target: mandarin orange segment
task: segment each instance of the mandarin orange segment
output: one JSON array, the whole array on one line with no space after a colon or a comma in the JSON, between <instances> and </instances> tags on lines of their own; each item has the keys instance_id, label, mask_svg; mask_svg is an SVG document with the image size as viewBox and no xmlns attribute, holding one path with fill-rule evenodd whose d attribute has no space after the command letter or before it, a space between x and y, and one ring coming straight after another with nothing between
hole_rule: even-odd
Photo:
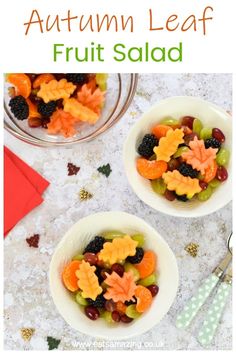
<instances>
[{"instance_id":1,"label":"mandarin orange segment","mask_svg":"<svg viewBox=\"0 0 236 354\"><path fill-rule=\"evenodd\" d=\"M67 264L63 270L62 275L63 282L66 288L71 291L73 292L79 289L78 283L78 279L76 275L76 271L80 269L79 268L81 263L81 261L75 260Z\"/></svg>"},{"instance_id":2,"label":"mandarin orange segment","mask_svg":"<svg viewBox=\"0 0 236 354\"><path fill-rule=\"evenodd\" d=\"M47 125L48 131L47 129L48 134L56 134L60 133L65 137L71 137L75 135L77 131L74 127L76 120L70 113L68 113L61 109L57 109L52 115L50 121Z\"/></svg>"},{"instance_id":3,"label":"mandarin orange segment","mask_svg":"<svg viewBox=\"0 0 236 354\"><path fill-rule=\"evenodd\" d=\"M212 164L207 168L205 170L204 177L203 181L207 183L208 183L214 179L216 175L218 166L215 160L213 160Z\"/></svg>"},{"instance_id":4,"label":"mandarin orange segment","mask_svg":"<svg viewBox=\"0 0 236 354\"><path fill-rule=\"evenodd\" d=\"M89 108L85 106L79 102L74 98L69 98L65 100L64 101L64 111L69 113L79 121L87 122L87 123L91 124L95 124L99 118L99 115Z\"/></svg>"},{"instance_id":5,"label":"mandarin orange segment","mask_svg":"<svg viewBox=\"0 0 236 354\"><path fill-rule=\"evenodd\" d=\"M150 306L152 302L152 294L150 290L145 287L141 285L138 285L135 290L135 297L137 298L136 311L140 313L142 313L146 311Z\"/></svg>"},{"instance_id":6,"label":"mandarin orange segment","mask_svg":"<svg viewBox=\"0 0 236 354\"><path fill-rule=\"evenodd\" d=\"M168 190L173 191L174 191L179 195L187 195L187 198L191 199L194 195L195 194L200 192L201 188L199 184L199 180L200 179L183 176L178 170L173 170L175 171L169 171L163 174L163 177L162 175L164 181L167 186Z\"/></svg>"},{"instance_id":7,"label":"mandarin orange segment","mask_svg":"<svg viewBox=\"0 0 236 354\"><path fill-rule=\"evenodd\" d=\"M116 272L112 272L111 274L106 273L108 277L103 281L109 286L107 289L106 293L104 294L104 298L108 300L112 299L115 303L116 302L120 301L124 303L126 301L134 300L133 295L134 297L136 286L136 282L135 284L133 273L131 272L125 272L121 278Z\"/></svg>"},{"instance_id":8,"label":"mandarin orange segment","mask_svg":"<svg viewBox=\"0 0 236 354\"><path fill-rule=\"evenodd\" d=\"M103 246L103 248L99 253L99 260L102 260L105 264L106 262L111 265L123 260L124 260L129 256L134 256L136 252L136 248L138 244L138 242L133 240L129 235L125 235L125 236L121 238L115 237L112 242L105 242Z\"/></svg>"},{"instance_id":9,"label":"mandarin orange segment","mask_svg":"<svg viewBox=\"0 0 236 354\"><path fill-rule=\"evenodd\" d=\"M168 162L173 154L176 152L179 145L180 144L184 142L183 135L184 137L183 129L177 129L173 130L168 130L165 137L162 137L159 141L159 145L153 149L156 156L157 161L161 161L160 160Z\"/></svg>"},{"instance_id":10,"label":"mandarin orange segment","mask_svg":"<svg viewBox=\"0 0 236 354\"><path fill-rule=\"evenodd\" d=\"M33 83L33 87L34 89L39 88L42 83L46 83L50 82L50 81L55 79L54 75L50 73L44 73L46 74L41 74L35 79Z\"/></svg>"},{"instance_id":11,"label":"mandarin orange segment","mask_svg":"<svg viewBox=\"0 0 236 354\"><path fill-rule=\"evenodd\" d=\"M36 103L35 105L28 97L26 100L26 101L29 107L29 118L40 118L41 116L37 109Z\"/></svg>"},{"instance_id":12,"label":"mandarin orange segment","mask_svg":"<svg viewBox=\"0 0 236 354\"><path fill-rule=\"evenodd\" d=\"M54 101L56 100L69 98L71 94L75 91L76 87L75 85L65 79L62 79L58 81L56 80L52 80L47 83L42 83L40 87L40 89L37 93L37 96L43 99L44 102L47 103L52 100Z\"/></svg>"},{"instance_id":13,"label":"mandarin orange segment","mask_svg":"<svg viewBox=\"0 0 236 354\"><path fill-rule=\"evenodd\" d=\"M28 98L31 92L31 83L30 79L26 74L22 73L19 73L15 74L8 74L7 77L7 81L12 84L16 87L17 95L20 95L24 97L24 98Z\"/></svg>"},{"instance_id":14,"label":"mandarin orange segment","mask_svg":"<svg viewBox=\"0 0 236 354\"><path fill-rule=\"evenodd\" d=\"M158 139L159 139L166 136L166 135L169 130L173 130L172 127L165 125L159 124L155 126L152 129L152 134L154 134L157 138Z\"/></svg>"},{"instance_id":15,"label":"mandarin orange segment","mask_svg":"<svg viewBox=\"0 0 236 354\"><path fill-rule=\"evenodd\" d=\"M106 94L99 89L101 88L96 88L94 92L89 88L88 84L84 84L77 94L78 101L96 113L99 114L101 113L101 108L103 105L105 100L104 96Z\"/></svg>"},{"instance_id":16,"label":"mandarin orange segment","mask_svg":"<svg viewBox=\"0 0 236 354\"><path fill-rule=\"evenodd\" d=\"M143 258L141 262L137 264L134 264L135 268L139 271L140 277L142 279L147 277L152 274L155 270L156 266L156 256L154 252L150 250L146 251L145 250Z\"/></svg>"},{"instance_id":17,"label":"mandarin orange segment","mask_svg":"<svg viewBox=\"0 0 236 354\"><path fill-rule=\"evenodd\" d=\"M79 270L76 271L76 275L78 279L78 287L82 290L81 294L83 298L90 298L94 301L98 295L102 293L103 289L99 286L98 278L95 273L96 269L96 267L91 265L83 260L82 261L80 265Z\"/></svg>"},{"instance_id":18,"label":"mandarin orange segment","mask_svg":"<svg viewBox=\"0 0 236 354\"><path fill-rule=\"evenodd\" d=\"M137 170L140 175L145 178L150 180L160 178L165 171L166 171L168 166L166 162L165 161L161 161L153 160L151 161L144 158L138 158L136 162Z\"/></svg>"}]
</instances>

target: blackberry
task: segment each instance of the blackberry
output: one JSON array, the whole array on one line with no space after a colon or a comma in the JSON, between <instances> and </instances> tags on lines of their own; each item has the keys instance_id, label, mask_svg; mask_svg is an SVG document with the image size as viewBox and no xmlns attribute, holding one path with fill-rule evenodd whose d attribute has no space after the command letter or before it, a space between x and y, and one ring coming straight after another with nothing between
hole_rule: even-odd
<instances>
[{"instance_id":1,"label":"blackberry","mask_svg":"<svg viewBox=\"0 0 236 354\"><path fill-rule=\"evenodd\" d=\"M99 284L101 284L104 280L104 279L101 274L101 273L103 269L97 266L96 269L95 273L98 278Z\"/></svg>"},{"instance_id":2,"label":"blackberry","mask_svg":"<svg viewBox=\"0 0 236 354\"><path fill-rule=\"evenodd\" d=\"M86 247L84 250L83 254L88 252L97 254L103 247L103 243L104 245L105 240L104 238L100 236L96 236Z\"/></svg>"},{"instance_id":3,"label":"blackberry","mask_svg":"<svg viewBox=\"0 0 236 354\"><path fill-rule=\"evenodd\" d=\"M195 169L193 169L191 165L184 163L183 163L178 167L178 171L184 176L188 176L192 178L196 178L198 176L199 172Z\"/></svg>"},{"instance_id":4,"label":"blackberry","mask_svg":"<svg viewBox=\"0 0 236 354\"><path fill-rule=\"evenodd\" d=\"M49 118L53 113L56 110L57 106L57 101L51 101L47 103L43 102L39 102L38 107L38 112L43 116L41 117Z\"/></svg>"},{"instance_id":5,"label":"blackberry","mask_svg":"<svg viewBox=\"0 0 236 354\"><path fill-rule=\"evenodd\" d=\"M29 114L29 107L24 97L20 95L12 98L11 99L9 102L10 109L11 111L18 120L24 120L28 118Z\"/></svg>"},{"instance_id":6,"label":"blackberry","mask_svg":"<svg viewBox=\"0 0 236 354\"><path fill-rule=\"evenodd\" d=\"M127 306L132 305L137 303L137 298L136 300L135 296L133 302L132 300L128 301L125 301L125 305Z\"/></svg>"},{"instance_id":7,"label":"blackberry","mask_svg":"<svg viewBox=\"0 0 236 354\"><path fill-rule=\"evenodd\" d=\"M210 139L205 140L205 146L207 149L211 147L214 148L218 148L218 150L221 146L221 144L217 139L213 138L208 138Z\"/></svg>"},{"instance_id":8,"label":"blackberry","mask_svg":"<svg viewBox=\"0 0 236 354\"><path fill-rule=\"evenodd\" d=\"M139 247L137 247L136 250L136 252L134 256L131 256L127 257L127 261L133 264L136 264L141 262L143 258L144 254L144 252L143 248Z\"/></svg>"},{"instance_id":9,"label":"blackberry","mask_svg":"<svg viewBox=\"0 0 236 354\"><path fill-rule=\"evenodd\" d=\"M87 83L88 79L88 75L86 74L79 73L81 74L79 74L69 73L65 75L67 76L66 77L68 81L73 83L75 84L82 85L86 83Z\"/></svg>"},{"instance_id":10,"label":"blackberry","mask_svg":"<svg viewBox=\"0 0 236 354\"><path fill-rule=\"evenodd\" d=\"M142 142L139 146L138 149L138 153L142 156L146 158L150 158L154 153L153 151L154 147L158 145L158 139L154 136L156 135L150 134L146 134L143 138Z\"/></svg>"},{"instance_id":11,"label":"blackberry","mask_svg":"<svg viewBox=\"0 0 236 354\"><path fill-rule=\"evenodd\" d=\"M95 300L93 300L89 298L87 298L87 300L89 304L89 305L93 306L97 308L103 308L105 305L106 300L103 295L104 294L100 294L100 296L99 294Z\"/></svg>"},{"instance_id":12,"label":"blackberry","mask_svg":"<svg viewBox=\"0 0 236 354\"><path fill-rule=\"evenodd\" d=\"M176 199L183 202L187 202L189 200L186 195L177 195L176 193Z\"/></svg>"}]
</instances>

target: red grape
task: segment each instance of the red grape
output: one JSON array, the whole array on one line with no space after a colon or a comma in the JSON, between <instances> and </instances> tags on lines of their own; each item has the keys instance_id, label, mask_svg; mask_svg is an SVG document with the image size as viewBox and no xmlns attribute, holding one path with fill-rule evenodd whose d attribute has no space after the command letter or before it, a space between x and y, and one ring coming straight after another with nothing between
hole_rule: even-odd
<instances>
[{"instance_id":1,"label":"red grape","mask_svg":"<svg viewBox=\"0 0 236 354\"><path fill-rule=\"evenodd\" d=\"M124 314L120 316L120 320L125 323L129 323L133 321L133 319Z\"/></svg>"},{"instance_id":2,"label":"red grape","mask_svg":"<svg viewBox=\"0 0 236 354\"><path fill-rule=\"evenodd\" d=\"M93 253L88 252L84 254L84 260L89 263L91 264L89 265L96 265L98 260L98 259L97 255Z\"/></svg>"},{"instance_id":3,"label":"red grape","mask_svg":"<svg viewBox=\"0 0 236 354\"><path fill-rule=\"evenodd\" d=\"M124 273L124 268L121 264L117 263L116 263L112 265L111 269L112 273L113 271L117 273L120 277L122 277Z\"/></svg>"},{"instance_id":4,"label":"red grape","mask_svg":"<svg viewBox=\"0 0 236 354\"><path fill-rule=\"evenodd\" d=\"M171 159L168 163L168 170L171 171L175 170L176 169L180 166L180 162L176 159Z\"/></svg>"},{"instance_id":5,"label":"red grape","mask_svg":"<svg viewBox=\"0 0 236 354\"><path fill-rule=\"evenodd\" d=\"M184 116L181 120L181 124L188 127L192 130L193 126L193 122L195 118L190 116Z\"/></svg>"},{"instance_id":6,"label":"red grape","mask_svg":"<svg viewBox=\"0 0 236 354\"><path fill-rule=\"evenodd\" d=\"M152 297L156 296L157 295L159 291L159 287L157 285L153 284L154 285L151 285L147 287L150 291L152 295Z\"/></svg>"},{"instance_id":7,"label":"red grape","mask_svg":"<svg viewBox=\"0 0 236 354\"><path fill-rule=\"evenodd\" d=\"M92 320L97 320L99 318L100 314L98 309L93 306L89 306L85 307L85 313L88 318Z\"/></svg>"},{"instance_id":8,"label":"red grape","mask_svg":"<svg viewBox=\"0 0 236 354\"><path fill-rule=\"evenodd\" d=\"M108 278L107 277L106 273L110 274L111 272L111 270L109 269L102 269L100 275L101 273L101 277L104 279Z\"/></svg>"},{"instance_id":9,"label":"red grape","mask_svg":"<svg viewBox=\"0 0 236 354\"><path fill-rule=\"evenodd\" d=\"M116 309L116 305L114 301L112 300L107 300L105 303L105 309L110 312L112 312Z\"/></svg>"},{"instance_id":10,"label":"red grape","mask_svg":"<svg viewBox=\"0 0 236 354\"><path fill-rule=\"evenodd\" d=\"M195 133L190 133L192 134L188 134L184 136L184 141L186 145L190 145L189 144L190 141L194 140L195 137L199 138L197 137L199 136Z\"/></svg>"},{"instance_id":11,"label":"red grape","mask_svg":"<svg viewBox=\"0 0 236 354\"><path fill-rule=\"evenodd\" d=\"M175 193L173 191L169 191L167 188L164 194L164 196L167 200L172 201L176 199Z\"/></svg>"},{"instance_id":12,"label":"red grape","mask_svg":"<svg viewBox=\"0 0 236 354\"><path fill-rule=\"evenodd\" d=\"M225 167L221 166L220 165L217 169L216 176L217 179L222 182L226 180L227 180L228 176L228 173Z\"/></svg>"},{"instance_id":13,"label":"red grape","mask_svg":"<svg viewBox=\"0 0 236 354\"><path fill-rule=\"evenodd\" d=\"M212 133L212 137L216 139L221 143L224 143L225 141L225 136L221 130L217 128L213 128Z\"/></svg>"},{"instance_id":14,"label":"red grape","mask_svg":"<svg viewBox=\"0 0 236 354\"><path fill-rule=\"evenodd\" d=\"M202 190L206 190L208 186L208 184L207 183L203 181L199 181L199 186L200 186Z\"/></svg>"},{"instance_id":15,"label":"red grape","mask_svg":"<svg viewBox=\"0 0 236 354\"><path fill-rule=\"evenodd\" d=\"M118 311L113 311L112 313L112 317L113 321L118 322L120 322L120 318L121 320L120 315Z\"/></svg>"}]
</instances>

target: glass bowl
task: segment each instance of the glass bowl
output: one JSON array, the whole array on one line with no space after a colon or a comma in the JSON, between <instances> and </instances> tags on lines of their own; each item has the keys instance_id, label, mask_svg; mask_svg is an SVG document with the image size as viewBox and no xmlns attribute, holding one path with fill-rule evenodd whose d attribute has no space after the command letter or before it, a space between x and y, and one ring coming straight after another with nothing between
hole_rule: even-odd
<instances>
[{"instance_id":1,"label":"glass bowl","mask_svg":"<svg viewBox=\"0 0 236 354\"><path fill-rule=\"evenodd\" d=\"M102 111L101 117L95 125L91 126L84 123L79 124L78 128L78 132L74 137L66 138L60 135L51 135L47 133L47 129L43 128L32 128L28 126L27 120L21 121L17 120L11 112L9 106L9 102L10 98L8 92L8 88L13 85L5 82L4 87L4 128L17 138L33 145L42 147L59 146L68 146L74 144L92 140L93 139L113 126L117 122L120 120L128 108L133 98L136 91L138 76L137 74L124 74L117 73L108 75L107 88L104 107Z\"/></svg>"}]
</instances>

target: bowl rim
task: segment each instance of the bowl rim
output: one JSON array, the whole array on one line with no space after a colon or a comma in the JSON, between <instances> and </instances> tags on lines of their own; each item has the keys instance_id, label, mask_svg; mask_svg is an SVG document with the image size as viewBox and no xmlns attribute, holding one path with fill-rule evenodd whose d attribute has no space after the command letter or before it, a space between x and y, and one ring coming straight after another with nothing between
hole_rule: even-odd
<instances>
[{"instance_id":1,"label":"bowl rim","mask_svg":"<svg viewBox=\"0 0 236 354\"><path fill-rule=\"evenodd\" d=\"M119 85L119 92L116 104L103 125L95 131L84 137L79 139L79 140L58 142L56 141L52 142L40 139L38 139L21 129L12 118L4 99L4 128L11 134L20 140L35 146L42 147L50 147L61 146L65 147L70 146L81 143L90 141L94 139L101 134L107 131L116 123L121 119L129 107L135 95L138 83L138 73L129 73L130 77L129 89L124 103L113 120L111 121L110 119L116 110L120 100L122 84L120 75L123 73L115 73L118 75ZM5 116L9 118L14 126L14 128L6 121Z\"/></svg>"},{"instance_id":2,"label":"bowl rim","mask_svg":"<svg viewBox=\"0 0 236 354\"><path fill-rule=\"evenodd\" d=\"M54 250L50 263L49 267L48 276L49 287L51 296L53 300L54 305L59 313L66 323L70 326L75 330L81 333L91 336L95 338L100 338L108 340L125 340L145 333L160 323L170 310L173 304L176 297L179 286L179 272L178 265L176 257L174 253L167 242L164 238L156 229L141 218L133 214L121 211L106 211L90 214L81 218L68 229L59 242ZM58 306L56 295L52 286L52 282L54 275L54 270L53 265L57 252L64 243L74 229L79 226L81 222L89 221L93 216L98 217L105 216L108 218L111 214L115 216L119 219L125 216L126 217L135 220L144 226L147 230L151 230L159 240L165 247L169 254L171 261L171 265L173 272L174 293L171 297L166 311L159 319L156 323L149 323L145 325L145 330L143 325L135 334L131 333L127 330L125 334L121 336L117 336L110 333L106 334L94 334L83 329L79 329L74 327L70 322L69 317L65 318L61 310L61 306Z\"/></svg>"},{"instance_id":3,"label":"bowl rim","mask_svg":"<svg viewBox=\"0 0 236 354\"><path fill-rule=\"evenodd\" d=\"M228 193L225 199L221 199L214 208L200 212L193 209L191 214L189 213L184 215L179 212L177 208L174 208L163 211L161 207L157 208L152 201L150 201L142 194L132 181L128 172L128 163L127 152L131 135L132 135L134 130L138 128L136 127L141 124L151 112L158 108L163 104L168 103L175 100L187 100L201 104L206 105L213 108L229 118L230 119L230 123L232 126L232 118L230 114L225 110L221 107L211 102L196 96L178 95L180 96L171 96L161 100L149 107L149 109L143 112L141 116L130 129L123 146L123 163L127 179L133 191L138 197L141 200L147 205L151 207L155 210L163 214L180 218L189 218L200 217L204 216L209 215L219 210L231 202L232 198L232 193ZM230 178L226 183L231 184L232 183ZM157 200L161 197L157 196Z\"/></svg>"}]
</instances>

